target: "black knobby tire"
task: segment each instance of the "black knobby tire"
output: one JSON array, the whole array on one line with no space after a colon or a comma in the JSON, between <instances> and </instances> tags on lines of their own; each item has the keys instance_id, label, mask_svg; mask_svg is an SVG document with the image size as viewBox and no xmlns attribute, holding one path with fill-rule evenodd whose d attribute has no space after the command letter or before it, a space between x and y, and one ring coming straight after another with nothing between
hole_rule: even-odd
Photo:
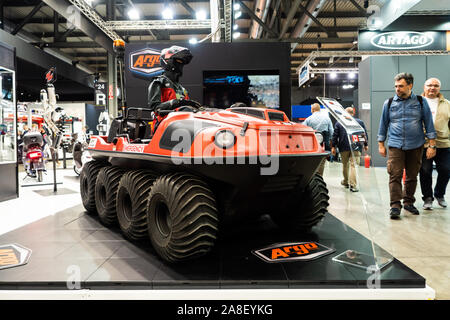
<instances>
[{"instance_id":1,"label":"black knobby tire","mask_svg":"<svg viewBox=\"0 0 450 320\"><path fill-rule=\"evenodd\" d=\"M218 229L218 214L215 196L206 183L194 176L176 173L163 176L158 178L153 185L150 193L147 211L148 229L150 239L154 248L163 259L169 262L176 262L195 258L206 254L211 251L216 241Z\"/></svg>"},{"instance_id":2,"label":"black knobby tire","mask_svg":"<svg viewBox=\"0 0 450 320\"><path fill-rule=\"evenodd\" d=\"M85 164L80 174L80 193L82 198L82 202L85 209L90 213L96 213L95 187L96 183L97 176L100 170L101 169L106 166L109 166L110 164L106 162L94 161L94 160Z\"/></svg>"},{"instance_id":3,"label":"black knobby tire","mask_svg":"<svg viewBox=\"0 0 450 320\"><path fill-rule=\"evenodd\" d=\"M150 171L142 170L136 170L125 173L120 180L117 192L116 201L116 208L118 223L125 237L132 240L139 240L147 237L147 221L146 214L147 202L150 190L155 179L156 175Z\"/></svg>"},{"instance_id":4,"label":"black knobby tire","mask_svg":"<svg viewBox=\"0 0 450 320\"><path fill-rule=\"evenodd\" d=\"M96 206L97 212L100 220L104 225L109 226L114 225L117 221L116 204L116 200L117 192L120 180L126 170L122 168L112 166L102 168L99 172L96 181L95 190Z\"/></svg>"},{"instance_id":5,"label":"black knobby tire","mask_svg":"<svg viewBox=\"0 0 450 320\"><path fill-rule=\"evenodd\" d=\"M297 197L293 196L284 209L284 210L271 214L272 220L279 226L291 230L296 230L306 232L310 231L312 227L319 223L327 212L329 196L327 187L322 177L316 173L312 178L310 182L303 192L300 193Z\"/></svg>"}]
</instances>

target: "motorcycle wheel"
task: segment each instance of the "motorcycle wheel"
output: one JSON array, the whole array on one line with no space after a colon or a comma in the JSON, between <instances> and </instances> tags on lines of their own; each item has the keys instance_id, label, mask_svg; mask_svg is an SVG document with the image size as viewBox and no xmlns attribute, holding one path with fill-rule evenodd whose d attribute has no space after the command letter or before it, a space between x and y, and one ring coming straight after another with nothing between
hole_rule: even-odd
<instances>
[{"instance_id":1,"label":"motorcycle wheel","mask_svg":"<svg viewBox=\"0 0 450 320\"><path fill-rule=\"evenodd\" d=\"M42 182L43 180L43 172L42 170L38 170L37 173L37 178L38 182Z\"/></svg>"}]
</instances>

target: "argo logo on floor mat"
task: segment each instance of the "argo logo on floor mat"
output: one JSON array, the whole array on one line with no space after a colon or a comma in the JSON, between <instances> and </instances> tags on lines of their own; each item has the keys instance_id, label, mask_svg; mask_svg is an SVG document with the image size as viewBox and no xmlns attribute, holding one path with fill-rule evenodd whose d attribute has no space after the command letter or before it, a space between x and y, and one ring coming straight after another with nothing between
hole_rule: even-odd
<instances>
[{"instance_id":1,"label":"argo logo on floor mat","mask_svg":"<svg viewBox=\"0 0 450 320\"><path fill-rule=\"evenodd\" d=\"M277 262L300 261L308 261L316 259L336 251L333 249L325 246L316 242L297 242L295 243L284 243L274 244L268 247L252 251L258 257L267 262Z\"/></svg>"},{"instance_id":2,"label":"argo logo on floor mat","mask_svg":"<svg viewBox=\"0 0 450 320\"><path fill-rule=\"evenodd\" d=\"M5 245L0 245L0 270L3 269L10 268L23 265L27 263L31 255L31 250L17 244L9 244Z\"/></svg>"},{"instance_id":3,"label":"argo logo on floor mat","mask_svg":"<svg viewBox=\"0 0 450 320\"><path fill-rule=\"evenodd\" d=\"M141 78L151 78L158 75L162 73L163 71L160 65L160 51L151 48L147 48L134 52L130 53L130 69L134 76Z\"/></svg>"}]
</instances>

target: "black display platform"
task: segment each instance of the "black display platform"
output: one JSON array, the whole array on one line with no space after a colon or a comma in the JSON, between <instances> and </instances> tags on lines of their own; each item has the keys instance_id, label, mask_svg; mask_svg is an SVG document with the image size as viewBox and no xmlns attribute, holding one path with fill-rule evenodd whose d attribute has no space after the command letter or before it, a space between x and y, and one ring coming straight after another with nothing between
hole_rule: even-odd
<instances>
[{"instance_id":1,"label":"black display platform","mask_svg":"<svg viewBox=\"0 0 450 320\"><path fill-rule=\"evenodd\" d=\"M33 251L29 263L23 266L0 270L0 290L31 290L68 289L67 284L77 280L80 289L216 289L302 288L306 289L353 288L358 289L367 288L367 281L370 276L365 270L332 261L332 257L349 249L370 253L370 241L328 213L322 222L314 228L312 233L304 235L282 231L275 226L267 216L251 223L237 225L220 238L213 252L208 256L181 264L171 265L161 261L155 253L149 241L131 242L123 238L118 228L110 229L104 227L96 217L86 214L81 204L40 220L8 233L0 236L0 245L14 243L27 247ZM309 262L268 263L255 256L251 251L276 243L314 241L336 250L334 253ZM392 263L381 271L381 288L425 288L425 279L395 259Z\"/></svg>"}]
</instances>

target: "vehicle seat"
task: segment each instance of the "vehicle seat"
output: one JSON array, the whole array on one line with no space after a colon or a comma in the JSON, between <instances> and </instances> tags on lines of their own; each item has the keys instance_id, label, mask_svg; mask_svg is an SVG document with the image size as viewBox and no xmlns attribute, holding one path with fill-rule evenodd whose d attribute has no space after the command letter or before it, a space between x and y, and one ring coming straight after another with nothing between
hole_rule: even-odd
<instances>
[{"instance_id":1,"label":"vehicle seat","mask_svg":"<svg viewBox=\"0 0 450 320\"><path fill-rule=\"evenodd\" d=\"M124 135L128 135L130 140L136 142L142 142L142 140L146 140L151 139L151 123L153 119L152 111L146 108L131 108L131 107L126 110L125 118L120 118L114 119L111 125L107 140L108 143L114 143L116 137Z\"/></svg>"},{"instance_id":2,"label":"vehicle seat","mask_svg":"<svg viewBox=\"0 0 450 320\"><path fill-rule=\"evenodd\" d=\"M127 111L125 120L126 122L129 134L131 140L146 140L151 138L151 123L153 120L152 110L141 108L128 108Z\"/></svg>"}]
</instances>

